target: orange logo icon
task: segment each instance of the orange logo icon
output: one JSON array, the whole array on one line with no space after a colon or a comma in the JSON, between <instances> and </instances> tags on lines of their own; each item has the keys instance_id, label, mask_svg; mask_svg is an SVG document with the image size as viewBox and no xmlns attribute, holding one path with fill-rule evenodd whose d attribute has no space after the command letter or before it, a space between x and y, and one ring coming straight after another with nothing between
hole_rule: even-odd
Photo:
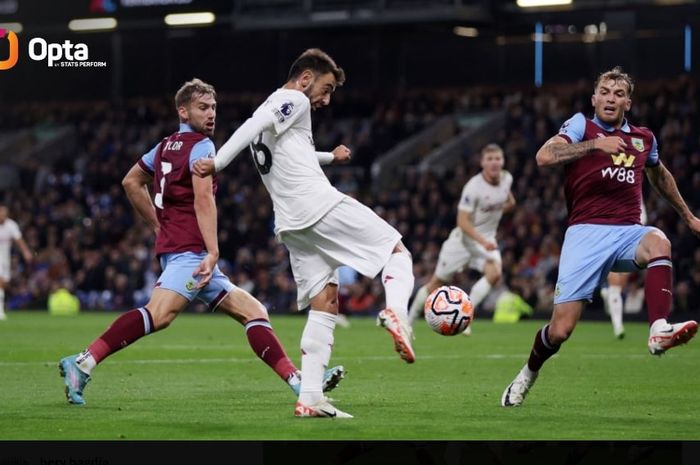
<instances>
[{"instance_id":1,"label":"orange logo icon","mask_svg":"<svg viewBox=\"0 0 700 465\"><path fill-rule=\"evenodd\" d=\"M9 57L5 60L0 60L0 70L5 70L10 69L15 66L18 60L19 55L19 51L18 40L17 36L14 32L3 29L0 29L0 40L6 36L9 43Z\"/></svg>"}]
</instances>

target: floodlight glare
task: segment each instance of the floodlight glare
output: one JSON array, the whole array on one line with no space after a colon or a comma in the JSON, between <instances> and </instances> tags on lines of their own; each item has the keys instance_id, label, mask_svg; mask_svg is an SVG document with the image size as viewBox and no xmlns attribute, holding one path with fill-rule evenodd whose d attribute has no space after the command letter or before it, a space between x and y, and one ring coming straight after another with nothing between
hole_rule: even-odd
<instances>
[{"instance_id":1,"label":"floodlight glare","mask_svg":"<svg viewBox=\"0 0 700 465\"><path fill-rule=\"evenodd\" d=\"M195 13L191 13L169 14L165 16L164 20L167 25L172 26L180 26L195 25L210 24L214 22L216 18L213 12L197 12Z\"/></svg>"}]
</instances>

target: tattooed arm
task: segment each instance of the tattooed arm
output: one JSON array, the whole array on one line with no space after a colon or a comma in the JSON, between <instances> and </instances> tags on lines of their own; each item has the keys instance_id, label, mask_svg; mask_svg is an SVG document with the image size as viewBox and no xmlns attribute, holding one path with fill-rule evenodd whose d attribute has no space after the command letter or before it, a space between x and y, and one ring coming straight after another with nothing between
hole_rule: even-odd
<instances>
[{"instance_id":1,"label":"tattooed arm","mask_svg":"<svg viewBox=\"0 0 700 465\"><path fill-rule=\"evenodd\" d=\"M615 153L625 152L626 144L620 137L614 136L587 140L571 144L564 138L558 135L552 137L541 147L537 153L536 158L538 166L551 166L564 164L578 159L595 150L600 150L610 153Z\"/></svg>"},{"instance_id":2,"label":"tattooed arm","mask_svg":"<svg viewBox=\"0 0 700 465\"><path fill-rule=\"evenodd\" d=\"M686 203L679 191L676 183L672 175L660 161L657 166L645 168L646 175L656 192L673 206L683 220L696 235L700 235L700 220L695 216Z\"/></svg>"}]
</instances>

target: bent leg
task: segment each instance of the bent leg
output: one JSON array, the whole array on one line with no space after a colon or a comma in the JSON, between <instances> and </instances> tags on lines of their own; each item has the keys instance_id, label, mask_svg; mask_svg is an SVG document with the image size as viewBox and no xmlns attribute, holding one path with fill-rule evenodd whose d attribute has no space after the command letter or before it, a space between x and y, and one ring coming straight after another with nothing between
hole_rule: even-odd
<instances>
[{"instance_id":1,"label":"bent leg","mask_svg":"<svg viewBox=\"0 0 700 465\"><path fill-rule=\"evenodd\" d=\"M297 369L286 353L281 343L275 333L269 321L267 310L261 302L243 289L236 287L222 300L217 309L230 316L244 325L249 344L254 353L265 363L283 380L291 386L298 383Z\"/></svg>"},{"instance_id":2,"label":"bent leg","mask_svg":"<svg viewBox=\"0 0 700 465\"><path fill-rule=\"evenodd\" d=\"M167 327L186 306L188 302L185 298L173 291L157 288L146 306L128 311L121 315L108 327L106 331L91 343L86 350L79 354L76 361L81 369L89 374L93 368L108 356L130 345L142 337Z\"/></svg>"},{"instance_id":3,"label":"bent leg","mask_svg":"<svg viewBox=\"0 0 700 465\"><path fill-rule=\"evenodd\" d=\"M665 321L670 312L672 304L672 277L671 244L662 231L654 229L644 235L635 253L635 259L640 266L646 265L647 271L645 282L645 295L648 311L648 320L650 325L661 318Z\"/></svg>"},{"instance_id":4,"label":"bent leg","mask_svg":"<svg viewBox=\"0 0 700 465\"><path fill-rule=\"evenodd\" d=\"M385 290L386 302L386 307L394 310L401 319L406 320L408 313L408 302L414 286L413 264L411 254L400 240L396 245L388 261L382 270L382 282Z\"/></svg>"}]
</instances>

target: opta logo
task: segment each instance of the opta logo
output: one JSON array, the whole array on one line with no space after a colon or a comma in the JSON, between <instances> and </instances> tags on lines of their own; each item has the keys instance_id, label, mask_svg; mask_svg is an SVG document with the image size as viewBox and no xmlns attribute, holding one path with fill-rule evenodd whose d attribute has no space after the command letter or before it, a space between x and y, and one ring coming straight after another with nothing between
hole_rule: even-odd
<instances>
[{"instance_id":1,"label":"opta logo","mask_svg":"<svg viewBox=\"0 0 700 465\"><path fill-rule=\"evenodd\" d=\"M88 48L86 44L81 43L73 44L70 40L65 40L63 44L49 43L41 37L31 39L29 43L29 55L32 60L37 61L47 60L48 67L53 67L57 62L64 63L70 63L76 61L83 62L88 60Z\"/></svg>"},{"instance_id":2,"label":"opta logo","mask_svg":"<svg viewBox=\"0 0 700 465\"><path fill-rule=\"evenodd\" d=\"M19 50L18 39L17 34L13 32L5 29L0 29L0 40L6 37L9 44L9 54L8 58L4 60L0 60L0 70L6 70L10 69L15 66L18 60L19 56Z\"/></svg>"}]
</instances>

